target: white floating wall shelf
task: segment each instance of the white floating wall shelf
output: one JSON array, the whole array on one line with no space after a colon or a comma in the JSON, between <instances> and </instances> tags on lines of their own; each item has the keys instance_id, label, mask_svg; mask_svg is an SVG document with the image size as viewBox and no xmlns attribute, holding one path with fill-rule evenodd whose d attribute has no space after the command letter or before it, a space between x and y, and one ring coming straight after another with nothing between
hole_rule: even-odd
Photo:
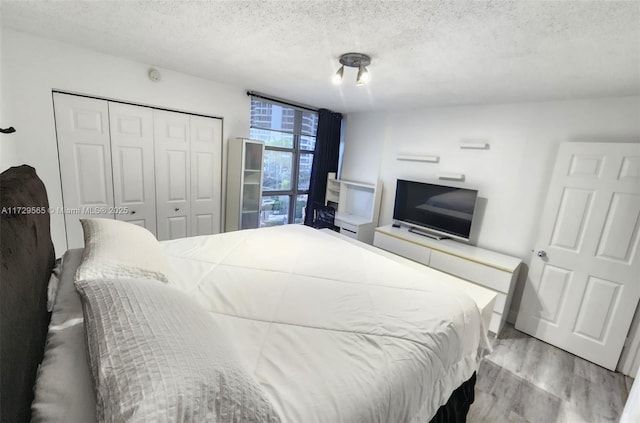
<instances>
[{"instance_id":1,"label":"white floating wall shelf","mask_svg":"<svg viewBox=\"0 0 640 423\"><path fill-rule=\"evenodd\" d=\"M486 140L463 140L460 145L461 150L462 149L489 149L490 145Z\"/></svg>"},{"instance_id":2,"label":"white floating wall shelf","mask_svg":"<svg viewBox=\"0 0 640 423\"><path fill-rule=\"evenodd\" d=\"M396 159L402 161L408 161L427 162L438 163L440 158L439 156L427 155L420 156L412 155L398 155Z\"/></svg>"},{"instance_id":3,"label":"white floating wall shelf","mask_svg":"<svg viewBox=\"0 0 640 423\"><path fill-rule=\"evenodd\" d=\"M457 173L443 173L438 175L438 179L441 180L462 181L466 180L465 179L465 174Z\"/></svg>"}]
</instances>

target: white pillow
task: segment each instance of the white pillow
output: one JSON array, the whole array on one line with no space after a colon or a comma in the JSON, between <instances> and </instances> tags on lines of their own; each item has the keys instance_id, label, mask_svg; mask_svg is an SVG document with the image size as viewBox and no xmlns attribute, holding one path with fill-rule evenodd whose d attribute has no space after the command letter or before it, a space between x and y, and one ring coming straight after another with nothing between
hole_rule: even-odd
<instances>
[{"instance_id":1,"label":"white pillow","mask_svg":"<svg viewBox=\"0 0 640 423\"><path fill-rule=\"evenodd\" d=\"M151 232L144 228L130 223L111 219L81 219L84 235L85 245L81 263L75 275L74 281L87 280L96 280L108 278L139 278L150 279L167 282L170 271L170 266L162 248Z\"/></svg>"},{"instance_id":2,"label":"white pillow","mask_svg":"<svg viewBox=\"0 0 640 423\"><path fill-rule=\"evenodd\" d=\"M78 281L76 287L82 300L89 360L96 390L97 419L101 422L217 422L233 423L244 422L266 423L279 422L279 417L262 388L237 359L227 334L212 316L187 296L171 286L143 279L108 279L97 283Z\"/></svg>"}]
</instances>

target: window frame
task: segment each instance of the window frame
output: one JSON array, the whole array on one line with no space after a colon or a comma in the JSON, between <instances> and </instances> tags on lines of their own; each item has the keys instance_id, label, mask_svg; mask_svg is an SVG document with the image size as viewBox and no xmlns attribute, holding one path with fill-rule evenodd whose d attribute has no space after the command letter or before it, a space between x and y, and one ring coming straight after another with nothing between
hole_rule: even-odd
<instances>
[{"instance_id":1,"label":"window frame","mask_svg":"<svg viewBox=\"0 0 640 423\"><path fill-rule=\"evenodd\" d=\"M262 97L252 96L252 101L254 99L275 105L292 109L294 112L293 127L292 131L281 130L261 127L250 124L250 129L287 134L291 134L293 138L293 144L292 148L275 146L269 146L265 141L265 157L268 151L275 151L288 153L292 153L291 182L289 190L264 190L264 181L261 190L261 194L262 198L268 197L283 196L289 197L289 209L287 215L287 224L304 224L304 214L301 222L295 222L296 207L299 196L306 195L308 200L309 188L305 189L299 189L300 161L303 154L310 154L312 157L312 164L315 156L315 150L302 149L301 140L303 136L307 137L311 137L317 140L317 124L316 122L315 134L302 134L303 113L313 113L318 115L318 111L308 108L304 108L290 104Z\"/></svg>"}]
</instances>

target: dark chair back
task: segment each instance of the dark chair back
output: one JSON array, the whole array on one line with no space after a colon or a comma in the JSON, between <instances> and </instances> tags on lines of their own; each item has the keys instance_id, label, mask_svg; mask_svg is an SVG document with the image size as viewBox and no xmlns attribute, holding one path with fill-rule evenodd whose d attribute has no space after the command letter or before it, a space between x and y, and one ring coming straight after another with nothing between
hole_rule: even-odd
<instances>
[{"instance_id":1,"label":"dark chair back","mask_svg":"<svg viewBox=\"0 0 640 423\"><path fill-rule=\"evenodd\" d=\"M329 228L336 231L335 222L335 209L331 206L321 206L314 208L314 216L313 227L320 229L325 228Z\"/></svg>"}]
</instances>

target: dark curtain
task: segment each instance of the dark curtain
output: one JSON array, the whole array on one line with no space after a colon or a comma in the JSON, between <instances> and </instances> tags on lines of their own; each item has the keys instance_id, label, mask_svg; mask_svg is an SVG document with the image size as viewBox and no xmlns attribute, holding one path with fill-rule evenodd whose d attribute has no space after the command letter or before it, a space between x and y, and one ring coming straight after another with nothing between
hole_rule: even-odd
<instances>
[{"instance_id":1,"label":"dark curtain","mask_svg":"<svg viewBox=\"0 0 640 423\"><path fill-rule=\"evenodd\" d=\"M333 112L326 109L320 109L318 112L319 117L317 130L315 152L312 167L306 211L304 225L313 226L314 209L324 205L326 191L327 177L329 172L337 172L338 166L342 114Z\"/></svg>"}]
</instances>

